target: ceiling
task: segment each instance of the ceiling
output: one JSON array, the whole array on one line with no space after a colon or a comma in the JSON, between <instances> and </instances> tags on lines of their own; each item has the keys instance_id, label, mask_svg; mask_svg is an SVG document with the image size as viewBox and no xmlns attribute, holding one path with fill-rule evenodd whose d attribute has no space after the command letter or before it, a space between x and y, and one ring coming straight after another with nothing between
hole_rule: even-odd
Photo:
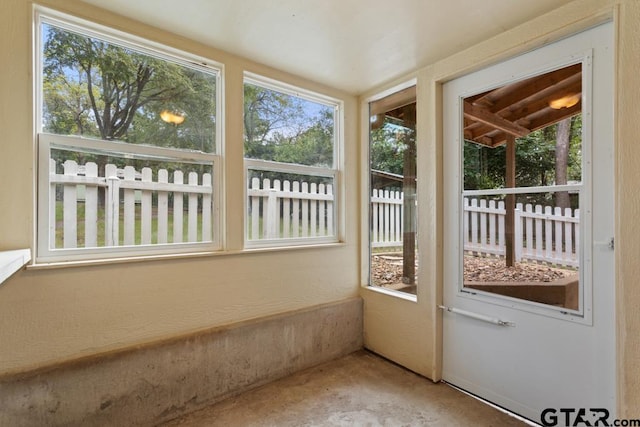
<instances>
[{"instance_id":1,"label":"ceiling","mask_svg":"<svg viewBox=\"0 0 640 427\"><path fill-rule=\"evenodd\" d=\"M508 134L514 137L523 137L534 131L551 125L581 112L582 76L582 67L580 63L569 66L465 98L463 107L465 140L491 147L495 147L506 143Z\"/></svg>"},{"instance_id":2,"label":"ceiling","mask_svg":"<svg viewBox=\"0 0 640 427\"><path fill-rule=\"evenodd\" d=\"M359 94L376 86L446 57L558 7L571 0L399 0L392 2L385 0L149 0L82 0L88 3L256 61L354 94Z\"/></svg>"}]
</instances>

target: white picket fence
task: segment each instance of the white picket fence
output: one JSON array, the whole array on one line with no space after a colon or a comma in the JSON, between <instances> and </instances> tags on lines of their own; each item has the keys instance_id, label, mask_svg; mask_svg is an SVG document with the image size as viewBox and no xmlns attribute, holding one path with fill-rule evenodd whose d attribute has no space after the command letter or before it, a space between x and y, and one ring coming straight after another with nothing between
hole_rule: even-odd
<instances>
[{"instance_id":1,"label":"white picket fence","mask_svg":"<svg viewBox=\"0 0 640 427\"><path fill-rule=\"evenodd\" d=\"M286 238L297 238L330 236L334 235L334 197L332 185L274 179L274 180L253 177L248 188L250 227L248 235L250 240Z\"/></svg>"},{"instance_id":2,"label":"white picket fence","mask_svg":"<svg viewBox=\"0 0 640 427\"><path fill-rule=\"evenodd\" d=\"M399 191L394 191L373 189L371 200L371 239L373 247L387 247L402 246L403 193Z\"/></svg>"},{"instance_id":3,"label":"white picket fence","mask_svg":"<svg viewBox=\"0 0 640 427\"><path fill-rule=\"evenodd\" d=\"M516 261L528 260L545 262L552 264L577 267L579 263L578 251L580 234L579 229L580 214L579 209L574 210L555 207L517 203L515 213L515 251ZM463 202L463 230L464 250L471 253L505 256L505 206L503 201L465 198ZM371 201L372 208L371 219L371 239L373 247L402 246L402 193L378 190L373 190Z\"/></svg>"},{"instance_id":4,"label":"white picket fence","mask_svg":"<svg viewBox=\"0 0 640 427\"><path fill-rule=\"evenodd\" d=\"M185 183L183 171L173 171L173 182L168 182L169 172L163 168L157 171L157 181L153 182L153 171L149 168L144 168L138 173L131 165L119 170L114 164L106 164L104 176L98 176L98 164L91 162L81 165L69 159L63 163L63 174L56 173L56 161L50 159L50 216L50 241L55 242L57 228L62 224L63 248L75 248L79 246L78 227L84 227L84 247L174 243L208 241L212 238L211 222L212 209L212 174L204 173L200 178L196 172L189 172ZM99 206L98 199L98 187L105 187L104 220L104 232L99 231L98 222ZM56 217L56 186L62 186L62 220ZM84 205L84 223L78 223L78 207ZM136 243L136 226L140 236ZM184 233L184 222L186 222L186 239ZM155 216L157 227L152 227ZM124 229L120 233L120 224Z\"/></svg>"}]
</instances>

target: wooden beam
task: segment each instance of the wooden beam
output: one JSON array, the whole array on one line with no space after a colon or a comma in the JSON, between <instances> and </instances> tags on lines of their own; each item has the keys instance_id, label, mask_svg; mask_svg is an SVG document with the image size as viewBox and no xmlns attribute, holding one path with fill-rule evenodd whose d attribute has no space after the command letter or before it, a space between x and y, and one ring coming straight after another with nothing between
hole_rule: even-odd
<instances>
[{"instance_id":1,"label":"wooden beam","mask_svg":"<svg viewBox=\"0 0 640 427\"><path fill-rule=\"evenodd\" d=\"M473 105L467 102L464 102L464 115L477 121L488 125L517 137L523 137L532 132L530 130L513 122L509 121L498 115L491 112L485 108Z\"/></svg>"},{"instance_id":2,"label":"wooden beam","mask_svg":"<svg viewBox=\"0 0 640 427\"><path fill-rule=\"evenodd\" d=\"M529 98L539 94L543 94L553 87L559 88L573 84L575 81L581 82L581 64L574 65L557 70L519 82L508 85L495 89L486 95L492 106L490 108L491 112L496 113L510 106L521 102Z\"/></svg>"},{"instance_id":3,"label":"wooden beam","mask_svg":"<svg viewBox=\"0 0 640 427\"><path fill-rule=\"evenodd\" d=\"M407 105L416 102L416 86L411 86L411 87L401 90L381 99L374 101L369 104L370 112L370 116L387 113L388 112Z\"/></svg>"}]
</instances>

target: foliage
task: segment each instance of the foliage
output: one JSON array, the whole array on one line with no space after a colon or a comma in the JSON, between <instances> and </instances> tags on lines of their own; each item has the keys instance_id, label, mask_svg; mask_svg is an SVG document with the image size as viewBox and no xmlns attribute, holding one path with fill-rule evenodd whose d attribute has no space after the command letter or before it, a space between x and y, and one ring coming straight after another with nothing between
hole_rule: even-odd
<instances>
[{"instance_id":1,"label":"foliage","mask_svg":"<svg viewBox=\"0 0 640 427\"><path fill-rule=\"evenodd\" d=\"M315 103L307 100L252 84L246 83L244 87L244 137L245 157L249 158L312 166L333 167L334 133L334 112L333 108Z\"/></svg>"},{"instance_id":2,"label":"foliage","mask_svg":"<svg viewBox=\"0 0 640 427\"><path fill-rule=\"evenodd\" d=\"M408 146L403 142L404 138L403 132L408 130L386 123L378 129L372 129L370 133L370 166L372 170L377 170L402 175L403 173L403 154Z\"/></svg>"},{"instance_id":3,"label":"foliage","mask_svg":"<svg viewBox=\"0 0 640 427\"><path fill-rule=\"evenodd\" d=\"M109 140L120 140L132 143L191 149L207 152L214 151L215 125L215 75L195 70L177 63L151 56L92 37L79 34L49 25L44 25L43 76L44 108L44 130L53 133L91 136ZM186 117L180 127L163 122L159 115L162 110L175 111Z\"/></svg>"},{"instance_id":4,"label":"foliage","mask_svg":"<svg viewBox=\"0 0 640 427\"><path fill-rule=\"evenodd\" d=\"M553 185L555 181L556 124L546 128L535 131L525 137L516 139L516 186L520 187ZM505 176L506 150L504 146L492 148L465 141L464 146L464 186L466 190L501 188L505 187ZM582 126L581 115L572 117L569 154L566 167L569 181L581 181L581 138ZM535 197L530 201L536 202Z\"/></svg>"}]
</instances>

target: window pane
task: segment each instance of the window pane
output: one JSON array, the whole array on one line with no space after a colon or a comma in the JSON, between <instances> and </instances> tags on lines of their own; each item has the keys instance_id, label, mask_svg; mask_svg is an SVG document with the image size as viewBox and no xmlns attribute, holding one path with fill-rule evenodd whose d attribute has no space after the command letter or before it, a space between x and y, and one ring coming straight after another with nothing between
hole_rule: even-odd
<instances>
[{"instance_id":1,"label":"window pane","mask_svg":"<svg viewBox=\"0 0 640 427\"><path fill-rule=\"evenodd\" d=\"M335 108L330 106L249 83L244 84L244 146L246 158L331 168L334 166L334 144Z\"/></svg>"},{"instance_id":2,"label":"window pane","mask_svg":"<svg viewBox=\"0 0 640 427\"><path fill-rule=\"evenodd\" d=\"M400 92L370 104L371 118L369 140L371 200L370 207L370 215L371 285L415 294L417 282L417 234L416 163L416 133L415 129L416 115L415 88L409 88L410 101L406 103L406 92Z\"/></svg>"},{"instance_id":3,"label":"window pane","mask_svg":"<svg viewBox=\"0 0 640 427\"><path fill-rule=\"evenodd\" d=\"M51 150L50 169L50 181L52 226L54 237L50 240L49 249L87 248L206 242L212 242L213 186L213 164L185 162L123 153L111 153L94 150L90 151L79 149L70 151L69 147L59 148L54 146Z\"/></svg>"},{"instance_id":4,"label":"window pane","mask_svg":"<svg viewBox=\"0 0 640 427\"><path fill-rule=\"evenodd\" d=\"M95 37L90 37L48 24L42 24L43 113L42 130L49 133L88 136L106 140L118 140L130 143L195 150L210 153L215 152L216 102L216 72L206 72L105 41Z\"/></svg>"},{"instance_id":5,"label":"window pane","mask_svg":"<svg viewBox=\"0 0 640 427\"><path fill-rule=\"evenodd\" d=\"M249 240L274 239L288 239L335 236L334 207L335 203L334 186L334 179L330 177L317 176L254 170L248 170L248 208L247 235Z\"/></svg>"},{"instance_id":6,"label":"window pane","mask_svg":"<svg viewBox=\"0 0 640 427\"><path fill-rule=\"evenodd\" d=\"M464 189L461 212L464 288L575 310L579 310L583 291L579 273L581 259L580 208L582 185L582 65L578 63L505 85L464 99L462 120L464 131ZM532 192L524 193L506 188L530 187Z\"/></svg>"}]
</instances>

